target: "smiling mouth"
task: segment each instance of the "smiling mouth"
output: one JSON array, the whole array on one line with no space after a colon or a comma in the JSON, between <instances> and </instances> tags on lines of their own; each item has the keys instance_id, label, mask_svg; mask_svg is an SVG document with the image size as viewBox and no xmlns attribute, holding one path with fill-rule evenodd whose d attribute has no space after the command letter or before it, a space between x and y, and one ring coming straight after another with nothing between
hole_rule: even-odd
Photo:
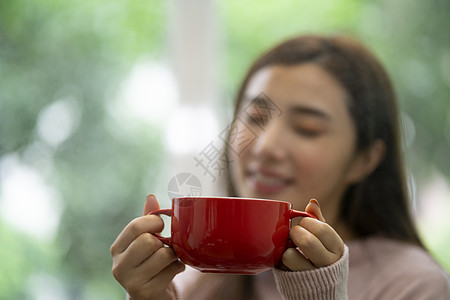
<instances>
[{"instance_id":1,"label":"smiling mouth","mask_svg":"<svg viewBox=\"0 0 450 300\"><path fill-rule=\"evenodd\" d=\"M280 192L291 184L293 180L290 180L277 176L266 174L259 172L251 172L248 176L248 182L251 188L255 191L259 193L266 194L274 194Z\"/></svg>"}]
</instances>

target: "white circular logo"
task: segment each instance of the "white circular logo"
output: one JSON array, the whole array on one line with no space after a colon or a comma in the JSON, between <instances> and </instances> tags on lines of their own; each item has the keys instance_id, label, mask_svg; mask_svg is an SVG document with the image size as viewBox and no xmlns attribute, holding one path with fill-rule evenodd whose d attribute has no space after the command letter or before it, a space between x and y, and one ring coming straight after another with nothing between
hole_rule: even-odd
<instances>
[{"instance_id":1,"label":"white circular logo","mask_svg":"<svg viewBox=\"0 0 450 300\"><path fill-rule=\"evenodd\" d=\"M201 196L202 191L202 187L199 179L194 175L190 173L184 172L185 173L180 173L173 177L170 181L168 185L168 193L169 199L180 197L189 196Z\"/></svg>"}]
</instances>

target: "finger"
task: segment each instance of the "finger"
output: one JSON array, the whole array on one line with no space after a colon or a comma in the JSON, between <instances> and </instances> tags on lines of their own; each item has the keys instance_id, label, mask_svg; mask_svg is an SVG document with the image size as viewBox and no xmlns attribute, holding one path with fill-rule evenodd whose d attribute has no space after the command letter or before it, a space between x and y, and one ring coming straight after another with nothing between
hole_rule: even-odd
<instances>
[{"instance_id":1,"label":"finger","mask_svg":"<svg viewBox=\"0 0 450 300\"><path fill-rule=\"evenodd\" d=\"M162 231L164 227L164 223L160 217L155 215L146 215L135 219L128 224L119 235L114 242L111 247L111 253L113 256L117 254L125 251L131 243L134 240L143 233L147 232L150 233L157 233Z\"/></svg>"},{"instance_id":2,"label":"finger","mask_svg":"<svg viewBox=\"0 0 450 300\"><path fill-rule=\"evenodd\" d=\"M185 265L181 262L177 260L169 265L164 270L154 277L144 285L144 288L151 290L153 292L161 293L166 290L169 285L177 274L183 272L185 269Z\"/></svg>"},{"instance_id":3,"label":"finger","mask_svg":"<svg viewBox=\"0 0 450 300\"><path fill-rule=\"evenodd\" d=\"M165 245L162 242L149 233L143 233L133 241L127 249L120 255L123 255L122 261L124 265L130 266L132 268L136 267L140 265L151 256L159 249Z\"/></svg>"},{"instance_id":4,"label":"finger","mask_svg":"<svg viewBox=\"0 0 450 300\"><path fill-rule=\"evenodd\" d=\"M153 194L149 194L146 198L146 199L143 211L143 215L146 215L155 210L160 209L160 207L155 195Z\"/></svg>"},{"instance_id":5,"label":"finger","mask_svg":"<svg viewBox=\"0 0 450 300\"><path fill-rule=\"evenodd\" d=\"M317 217L317 219L323 222L325 222L325 218L324 218L320 208L319 202L315 199L311 199L306 207L305 211L312 214Z\"/></svg>"},{"instance_id":6,"label":"finger","mask_svg":"<svg viewBox=\"0 0 450 300\"><path fill-rule=\"evenodd\" d=\"M117 257L116 258L113 263L113 276L127 289L130 287L136 291L146 283L161 272L171 264L178 261L178 257L174 253L173 249L167 247L163 247L161 241L155 240L161 244L161 246L150 254L148 251L142 251L138 254L134 252L131 252L132 246L137 245L132 243L128 249ZM147 258L138 265L133 265L133 260L137 261L135 255L142 257L147 256ZM141 235L145 236L146 234Z\"/></svg>"},{"instance_id":7,"label":"finger","mask_svg":"<svg viewBox=\"0 0 450 300\"><path fill-rule=\"evenodd\" d=\"M141 265L137 267L135 273L137 277L147 278L146 282L147 281L156 276L173 263L179 260L178 258L172 249L167 247L163 247L158 249L155 253L146 259Z\"/></svg>"},{"instance_id":8,"label":"finger","mask_svg":"<svg viewBox=\"0 0 450 300\"><path fill-rule=\"evenodd\" d=\"M334 253L329 251L316 236L301 226L296 226L291 229L290 234L291 239L295 244L311 262L315 267L321 267L330 265L336 261L341 257Z\"/></svg>"},{"instance_id":9,"label":"finger","mask_svg":"<svg viewBox=\"0 0 450 300\"><path fill-rule=\"evenodd\" d=\"M181 261L177 260L168 266L161 272L156 276L152 278L152 283L154 287L166 288L177 274L182 272L185 270L186 266ZM149 284L150 282L146 283Z\"/></svg>"},{"instance_id":10,"label":"finger","mask_svg":"<svg viewBox=\"0 0 450 300\"><path fill-rule=\"evenodd\" d=\"M138 276L135 274L132 275L128 281L123 284L124 288L125 288L132 299L161 299L161 295L165 293L170 283L177 273L184 271L185 267L180 261L176 261L163 270L161 273L156 276L151 278L147 276Z\"/></svg>"},{"instance_id":11,"label":"finger","mask_svg":"<svg viewBox=\"0 0 450 300\"><path fill-rule=\"evenodd\" d=\"M163 264L158 266L154 265L154 261L149 260L145 262L137 268L135 268L128 278L133 278L125 283L124 286L131 296L132 295L137 299L141 299L141 297L147 297L150 295L158 295L164 292L174 277L185 269L185 265L176 258L171 258L169 253L162 253L172 249L168 248L161 248L157 256L164 256L170 260L167 262L161 257L161 262L165 261Z\"/></svg>"},{"instance_id":12,"label":"finger","mask_svg":"<svg viewBox=\"0 0 450 300\"><path fill-rule=\"evenodd\" d=\"M282 257L282 261L284 265L293 271L298 271L311 270L315 268L311 261L309 260L295 248L288 248L284 253Z\"/></svg>"},{"instance_id":13,"label":"finger","mask_svg":"<svg viewBox=\"0 0 450 300\"><path fill-rule=\"evenodd\" d=\"M172 249L167 247L161 247L153 254L137 267L131 267L124 262L122 262L115 268L113 268L113 276L123 285L126 290L135 294L143 290L144 285L150 281L155 277L159 276L159 274L172 264L178 261L178 259Z\"/></svg>"},{"instance_id":14,"label":"finger","mask_svg":"<svg viewBox=\"0 0 450 300\"><path fill-rule=\"evenodd\" d=\"M323 245L327 250L331 252L340 256L344 253L344 242L334 229L328 224L311 218L303 218L299 223L299 225L315 236Z\"/></svg>"}]
</instances>

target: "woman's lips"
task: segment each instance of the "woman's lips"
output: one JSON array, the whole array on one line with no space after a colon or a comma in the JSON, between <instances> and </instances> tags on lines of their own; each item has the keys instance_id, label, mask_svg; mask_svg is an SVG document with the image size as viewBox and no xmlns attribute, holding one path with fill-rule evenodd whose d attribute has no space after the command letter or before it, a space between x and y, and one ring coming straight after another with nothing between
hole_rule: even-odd
<instances>
[{"instance_id":1,"label":"woman's lips","mask_svg":"<svg viewBox=\"0 0 450 300\"><path fill-rule=\"evenodd\" d=\"M284 189L290 184L290 180L284 179L283 177L279 176L272 175L273 173L269 175L269 172L251 172L248 176L248 182L251 188L258 193L267 194L275 194L280 192Z\"/></svg>"}]
</instances>

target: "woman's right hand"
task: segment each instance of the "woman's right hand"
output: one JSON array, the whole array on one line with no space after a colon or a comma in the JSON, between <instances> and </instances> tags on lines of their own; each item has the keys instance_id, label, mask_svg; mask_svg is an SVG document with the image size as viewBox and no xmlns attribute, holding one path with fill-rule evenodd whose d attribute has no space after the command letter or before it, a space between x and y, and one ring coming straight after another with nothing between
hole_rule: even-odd
<instances>
[{"instance_id":1,"label":"woman's right hand","mask_svg":"<svg viewBox=\"0 0 450 300\"><path fill-rule=\"evenodd\" d=\"M185 268L184 264L180 262L172 249L164 246L165 245L150 233L158 233L163 230L164 224L162 220L159 216L146 214L156 209L160 208L155 196L152 194L147 197L144 209L143 216L135 219L128 224L119 235L111 247L111 254L113 258L112 272L114 277L125 289L133 300L168 299L173 299L173 292L170 291L169 286L175 275L183 271Z\"/></svg>"}]
</instances>

